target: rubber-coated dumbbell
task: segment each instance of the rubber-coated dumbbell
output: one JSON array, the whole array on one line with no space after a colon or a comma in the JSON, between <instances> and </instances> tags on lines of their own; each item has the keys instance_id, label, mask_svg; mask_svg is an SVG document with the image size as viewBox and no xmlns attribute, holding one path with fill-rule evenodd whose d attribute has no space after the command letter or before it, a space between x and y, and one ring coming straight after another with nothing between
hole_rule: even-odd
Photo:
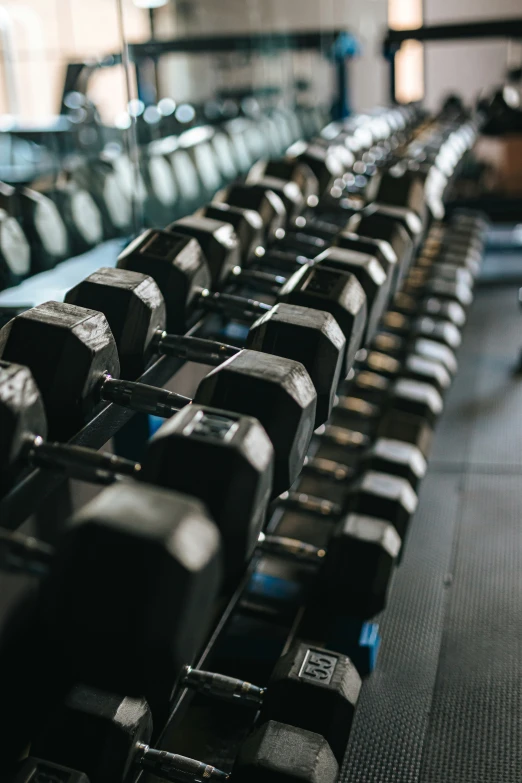
<instances>
[{"instance_id":1,"label":"rubber-coated dumbbell","mask_svg":"<svg viewBox=\"0 0 522 783\"><path fill-rule=\"evenodd\" d=\"M439 362L445 367L453 378L456 374L458 366L454 352L446 345L422 337L409 340L408 338L401 338L396 334L384 332L378 332L375 336L371 347L376 350L403 360L410 352Z\"/></svg>"},{"instance_id":2,"label":"rubber-coated dumbbell","mask_svg":"<svg viewBox=\"0 0 522 783\"><path fill-rule=\"evenodd\" d=\"M167 417L190 403L190 399L174 393L130 381L118 380L119 364L116 344L106 319L101 313L67 304L47 303L26 312L9 322L0 332L0 355L6 360L23 364L31 370L42 396L52 437L64 441L89 420L105 400L131 409ZM278 495L291 485L300 471L314 427L317 395L310 378L303 365L281 357L245 350L215 369L199 383L194 402L254 416L261 421L274 445L276 456L274 491Z\"/></svg>"},{"instance_id":3,"label":"rubber-coated dumbbell","mask_svg":"<svg viewBox=\"0 0 522 783\"><path fill-rule=\"evenodd\" d=\"M66 259L70 254L70 241L66 225L57 207L52 200L43 194L25 187L15 191L15 197L20 222L31 248L32 267L31 272L35 273L55 267L57 263Z\"/></svg>"},{"instance_id":4,"label":"rubber-coated dumbbell","mask_svg":"<svg viewBox=\"0 0 522 783\"><path fill-rule=\"evenodd\" d=\"M152 732L150 714L145 700L77 689L72 691L61 712L49 717L44 730L34 741L35 750L46 757L83 763L92 783L124 783L131 768L137 771L141 768L167 780L195 781L199 780L232 781L240 783L318 783L335 783L339 769L333 753L325 739L318 734L270 720L252 733L242 745L231 773L226 773L210 765L191 759L151 748L148 743ZM115 745L120 752L112 752Z\"/></svg>"},{"instance_id":5,"label":"rubber-coated dumbbell","mask_svg":"<svg viewBox=\"0 0 522 783\"><path fill-rule=\"evenodd\" d=\"M146 232L126 248L118 259L118 267L147 274L154 278L164 297L168 314L167 323L168 330L175 333L184 333L192 314L198 307L230 314L252 321L272 309L268 305L221 292L210 292L209 288L211 283L204 257L196 240L178 236L174 233L156 230ZM328 312L336 319L346 339L345 373L350 368L361 341L366 325L366 297L358 280L352 274L319 267L308 268L298 277L292 276L279 291L276 302L307 307Z\"/></svg>"},{"instance_id":6,"label":"rubber-coated dumbbell","mask_svg":"<svg viewBox=\"0 0 522 783\"><path fill-rule=\"evenodd\" d=\"M323 584L326 580L330 586L329 601L333 604L344 601L348 591L345 585L347 579L353 579L353 569L346 568L344 551L358 552L361 559L367 549L372 551L375 544L371 537L358 539L353 531L344 535L340 533L336 541L337 551L333 546L327 551L308 546L304 541L276 538L260 533L264 523L263 507L266 511L266 489L264 505L262 491L254 493L251 486L254 482L266 487L266 479L262 468L255 474L251 471L249 490L258 503L249 505L249 517L246 517L247 500L244 496L248 489L244 485L238 491L239 497L237 502L241 511L245 511L245 518L234 511L234 495L226 495L227 503L223 502L223 495L216 490L222 485L210 476L205 480L197 470L198 460L200 465L203 457L202 450L197 438L191 450L187 448L178 458L176 439L187 437L186 432L190 429L191 409L185 409L162 426L149 442L146 463L142 469L143 477L185 493L192 493L205 502L223 535L227 573L236 575L243 569L250 558L254 549L264 552L277 550L278 554L292 560L304 561L319 568L318 580ZM368 592L369 596L366 600L370 602L374 577L369 568L361 579L358 591L359 598ZM401 547L396 535L389 535L387 540L392 548ZM226 477L220 482L226 484ZM237 485L233 480L232 487Z\"/></svg>"},{"instance_id":7,"label":"rubber-coated dumbbell","mask_svg":"<svg viewBox=\"0 0 522 783\"><path fill-rule=\"evenodd\" d=\"M102 312L106 317L117 344L122 378L134 379L142 375L153 356L168 355L215 366L239 354L241 349L218 342L166 333L166 326L169 319L165 301L156 283L151 277L124 269L101 268L68 292L64 298L67 303ZM316 427L325 422L330 415L336 388L339 382L345 350L345 338L332 315L325 312L283 304L278 304L253 325L245 343L256 351L277 355L300 362L305 366L317 391Z\"/></svg>"},{"instance_id":8,"label":"rubber-coated dumbbell","mask_svg":"<svg viewBox=\"0 0 522 783\"><path fill-rule=\"evenodd\" d=\"M69 476L96 483L107 484L123 477L141 478L153 484L183 492L205 502L221 532L226 562L227 581L233 581L251 556L265 522L266 512L272 491L273 449L270 440L261 426L255 419L207 407L192 405L172 417L147 446L141 464L89 449L45 441L47 426L42 402L33 378L27 368L0 362L0 408L1 438L0 487L8 490L24 467L37 467L65 472Z\"/></svg>"},{"instance_id":9,"label":"rubber-coated dumbbell","mask_svg":"<svg viewBox=\"0 0 522 783\"><path fill-rule=\"evenodd\" d=\"M2 569L43 575L36 613L29 630L42 641L41 653L33 657L30 672L23 672L23 684L18 677L4 684L6 703L8 689L17 704L24 705L22 694L33 705L38 693L51 701L74 682L85 682L131 694L144 694L155 711L164 718L175 681L169 682L169 674L191 661L201 648L213 622L214 600L219 592L222 573L222 557L219 531L200 502L189 496L135 483L110 486L73 516L54 548L17 534L3 531L0 548ZM22 660L32 653L25 646L17 652ZM25 718L30 724L34 713L25 709Z\"/></svg>"},{"instance_id":10,"label":"rubber-coated dumbbell","mask_svg":"<svg viewBox=\"0 0 522 783\"><path fill-rule=\"evenodd\" d=\"M256 548L263 550L276 545L270 537L261 535L271 491L272 449L265 432L255 420L192 404L174 416L159 429L148 445L141 466L125 461L124 470L151 483L199 498L207 505L221 533L228 583L233 583L248 562ZM13 366L8 370L0 368L0 417L12 437L2 444L8 457L5 467L11 471L23 462L27 452L32 462L47 467L68 468L72 459L80 477L93 480L93 470L102 470L102 480L106 482L121 466L121 460L86 450L45 443L40 437L45 434L45 421L35 385L27 369ZM329 599L333 603L347 593L341 586L348 573L340 556L332 549L328 555L297 541L277 541L277 549L288 557L302 559L319 566L322 574L328 574L332 587ZM367 547L372 547L372 540L357 542L354 534L343 539L339 535L339 546L352 542L351 551L359 548L358 563ZM363 596L367 587L360 580L357 596ZM371 585L372 575L368 569L366 573Z\"/></svg>"},{"instance_id":11,"label":"rubber-coated dumbbell","mask_svg":"<svg viewBox=\"0 0 522 783\"><path fill-rule=\"evenodd\" d=\"M363 463L360 467L359 474L347 488L340 503L332 502L320 496L310 496L303 491L305 484L300 481L296 489L282 496L284 504L300 511L308 512L324 518L336 519L351 511L392 524L402 541L405 537L410 518L416 509L418 500L409 476L403 476L405 464L410 470L415 458L412 453L414 447L410 444L398 442L393 443L390 449L390 439L380 439L380 450L386 454L382 466L378 464L377 456L380 452L376 450L367 455L377 463L373 470ZM397 451L407 452L404 456L405 462L401 462L401 474L386 472L375 468L385 468L386 463L391 461L396 465L395 456ZM421 457L420 472L425 471L425 461L417 449L416 457ZM417 475L417 484L422 476Z\"/></svg>"}]
</instances>

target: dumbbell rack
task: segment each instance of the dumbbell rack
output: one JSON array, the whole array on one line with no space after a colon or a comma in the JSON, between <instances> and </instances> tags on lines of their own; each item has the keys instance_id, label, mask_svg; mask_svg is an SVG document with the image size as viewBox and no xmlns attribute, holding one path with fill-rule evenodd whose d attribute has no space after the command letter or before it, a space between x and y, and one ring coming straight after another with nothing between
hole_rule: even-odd
<instances>
[{"instance_id":1,"label":"dumbbell rack","mask_svg":"<svg viewBox=\"0 0 522 783\"><path fill-rule=\"evenodd\" d=\"M12 529L19 527L26 518L50 498L51 494L65 484L68 478L64 475L37 469L27 474L23 480L7 495L0 502L0 519L8 519L8 524L3 526ZM99 449L109 440L119 434L135 415L132 411L126 410L110 403L71 440L71 444ZM260 555L252 559L239 584L220 606L216 608L217 624L197 663L198 668L207 668L215 650L226 633L228 625L240 603L250 579L260 560ZM159 387L166 385L183 366L186 361L162 357L156 361L140 378L142 382ZM181 691L173 703L169 719L158 735L159 744L173 725L179 722L189 706L192 696L188 691ZM192 325L187 335L205 335L205 328L221 320L215 316L205 319L201 319ZM273 532L283 512L280 507L273 513L267 526L267 532ZM295 623L291 620L288 624L288 640L292 639L295 629Z\"/></svg>"},{"instance_id":2,"label":"dumbbell rack","mask_svg":"<svg viewBox=\"0 0 522 783\"><path fill-rule=\"evenodd\" d=\"M334 119L342 119L350 114L349 85L346 72L347 62L358 54L359 48L356 38L347 30L336 30L320 32L298 31L273 32L269 34L255 33L217 36L178 37L171 39L134 44L130 44L128 48L129 58L135 68L138 97L145 102L150 94L150 90L144 88L148 83L147 69L151 60L155 62L165 54L186 54L237 53L267 55L285 51L308 51L317 52L330 59L336 68L336 96L334 100ZM122 54L116 53L105 57L94 65L90 62L70 62L67 66L62 102L68 93L78 89L78 85L82 85L82 92L86 91L86 82L98 68L109 68L122 63Z\"/></svg>"}]
</instances>

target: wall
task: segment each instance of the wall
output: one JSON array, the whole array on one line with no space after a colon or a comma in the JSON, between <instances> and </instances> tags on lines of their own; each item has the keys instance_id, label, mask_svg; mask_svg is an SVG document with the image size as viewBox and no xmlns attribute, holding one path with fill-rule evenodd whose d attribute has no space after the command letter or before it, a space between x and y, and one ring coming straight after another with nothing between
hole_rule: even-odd
<instances>
[{"instance_id":1,"label":"wall","mask_svg":"<svg viewBox=\"0 0 522 783\"><path fill-rule=\"evenodd\" d=\"M472 100L481 89L502 82L507 62L508 47L505 41L492 41L482 42L462 42L432 43L426 46L426 75L427 101L430 106L436 106L442 97L450 88L460 93L468 100ZM482 19L496 19L522 16L522 4L520 0L477 0L425 0L425 24L434 24Z\"/></svg>"},{"instance_id":2,"label":"wall","mask_svg":"<svg viewBox=\"0 0 522 783\"><path fill-rule=\"evenodd\" d=\"M359 109L368 108L386 99L386 68L379 54L381 41L387 18L387 0L220 0L193 0L187 6L188 14L170 4L161 10L158 18L162 20L159 26L162 31L175 29L193 35L223 32L243 32L298 29L321 29L344 28L350 29L362 43L363 54L349 66L354 105ZM289 78L292 67L289 61L276 60L257 64L255 78L260 82L265 78L285 79ZM213 72L212 63L191 64L189 68L195 76L192 80L196 88L202 90L218 78ZM317 78L318 72L323 67L306 54L295 60L294 71ZM178 75L177 90L187 87L182 68L178 64ZM322 85L326 84L324 74L318 75Z\"/></svg>"},{"instance_id":3,"label":"wall","mask_svg":"<svg viewBox=\"0 0 522 783\"><path fill-rule=\"evenodd\" d=\"M69 60L82 60L88 57L98 57L121 49L116 0L17 0L0 5L0 24L6 27L12 46L10 54L4 52L0 66L0 115L15 110L24 121L42 121L58 112L66 65ZM95 88L94 97L102 101L102 109L110 116L123 109L125 96L123 74L115 72L111 74L107 72ZM144 40L148 37L149 27L146 12L137 8L131 0L123 0L126 33L133 40ZM10 56L17 97L16 105L10 101L6 92L6 71L2 62Z\"/></svg>"}]
</instances>

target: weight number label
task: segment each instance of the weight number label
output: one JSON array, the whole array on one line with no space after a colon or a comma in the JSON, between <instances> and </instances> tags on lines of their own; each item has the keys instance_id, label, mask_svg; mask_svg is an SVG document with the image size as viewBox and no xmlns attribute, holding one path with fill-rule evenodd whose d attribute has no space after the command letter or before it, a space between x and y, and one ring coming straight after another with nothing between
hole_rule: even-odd
<instances>
[{"instance_id":1,"label":"weight number label","mask_svg":"<svg viewBox=\"0 0 522 783\"><path fill-rule=\"evenodd\" d=\"M298 676L299 678L316 682L319 681L325 684L330 683L336 668L338 658L317 650L308 650Z\"/></svg>"}]
</instances>

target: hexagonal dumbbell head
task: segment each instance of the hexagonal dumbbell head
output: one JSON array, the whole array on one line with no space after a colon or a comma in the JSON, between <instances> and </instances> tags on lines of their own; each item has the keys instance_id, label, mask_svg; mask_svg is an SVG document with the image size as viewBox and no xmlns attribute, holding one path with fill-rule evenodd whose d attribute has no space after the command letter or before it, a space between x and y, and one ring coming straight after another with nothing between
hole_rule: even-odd
<instances>
[{"instance_id":1,"label":"hexagonal dumbbell head","mask_svg":"<svg viewBox=\"0 0 522 783\"><path fill-rule=\"evenodd\" d=\"M421 418L430 424L434 423L443 410L443 402L440 394L435 387L430 384L405 378L398 380L392 385L388 403L390 407Z\"/></svg>"},{"instance_id":2,"label":"hexagonal dumbbell head","mask_svg":"<svg viewBox=\"0 0 522 783\"><path fill-rule=\"evenodd\" d=\"M165 302L157 285L151 277L123 269L101 268L66 293L65 302L104 313L117 345L122 378L135 379L141 375L154 355L156 347L155 340L159 331L164 331L166 327L166 315Z\"/></svg>"},{"instance_id":3,"label":"hexagonal dumbbell head","mask_svg":"<svg viewBox=\"0 0 522 783\"><path fill-rule=\"evenodd\" d=\"M397 284L404 275L410 263L413 247L413 242L407 230L401 223L382 214L376 213L356 215L352 218L348 226L349 230L354 231L362 237L366 237L383 240L389 243L398 259Z\"/></svg>"},{"instance_id":4,"label":"hexagonal dumbbell head","mask_svg":"<svg viewBox=\"0 0 522 783\"><path fill-rule=\"evenodd\" d=\"M264 226L260 215L254 210L231 206L228 204L213 202L196 213L208 218L228 223L233 227L240 245L242 261L248 261L258 247L264 246Z\"/></svg>"},{"instance_id":5,"label":"hexagonal dumbbell head","mask_svg":"<svg viewBox=\"0 0 522 783\"><path fill-rule=\"evenodd\" d=\"M412 337L423 337L443 343L454 351L461 346L462 338L461 333L454 323L447 321L439 321L430 317L424 316L406 324L406 330L410 332ZM389 315L395 315L395 313L389 313Z\"/></svg>"},{"instance_id":6,"label":"hexagonal dumbbell head","mask_svg":"<svg viewBox=\"0 0 522 783\"><path fill-rule=\"evenodd\" d=\"M425 382L436 388L439 394L444 394L449 388L451 384L451 377L443 364L436 360L432 360L419 355L410 354L406 359L403 365L401 374L403 378L423 383Z\"/></svg>"},{"instance_id":7,"label":"hexagonal dumbbell head","mask_svg":"<svg viewBox=\"0 0 522 783\"><path fill-rule=\"evenodd\" d=\"M285 227L287 217L286 210L282 201L274 192L261 185L238 183L234 183L225 190L217 194L216 200L235 206L253 210L259 213L269 238L274 238L279 231Z\"/></svg>"},{"instance_id":8,"label":"hexagonal dumbbell head","mask_svg":"<svg viewBox=\"0 0 522 783\"><path fill-rule=\"evenodd\" d=\"M315 262L323 266L337 269L354 274L359 281L366 295L368 311L366 329L364 339L365 344L371 340L377 328L378 323L386 307L390 292L391 276L388 278L384 269L375 256L364 253L334 247L326 250L315 258Z\"/></svg>"},{"instance_id":9,"label":"hexagonal dumbbell head","mask_svg":"<svg viewBox=\"0 0 522 783\"><path fill-rule=\"evenodd\" d=\"M273 177L284 180L295 182L307 200L311 196L318 197L319 184L317 179L310 168L305 164L295 160L291 160L282 158L265 161L260 161L253 166L249 175L252 182L264 176Z\"/></svg>"},{"instance_id":10,"label":"hexagonal dumbbell head","mask_svg":"<svg viewBox=\"0 0 522 783\"><path fill-rule=\"evenodd\" d=\"M90 683L122 693L146 696L154 715L164 718L179 669L198 652L210 628L214 600L219 591L222 571L219 532L200 502L187 496L142 484L128 484L110 486L73 516L59 542L52 568L43 592L42 625L55 647L63 651L63 670L73 681Z\"/></svg>"},{"instance_id":11,"label":"hexagonal dumbbell head","mask_svg":"<svg viewBox=\"0 0 522 783\"><path fill-rule=\"evenodd\" d=\"M430 452L433 439L433 429L430 423L421 417L413 415L391 406L380 419L378 424L377 433L378 438L396 440L414 445L419 449L424 458L428 457Z\"/></svg>"},{"instance_id":12,"label":"hexagonal dumbbell head","mask_svg":"<svg viewBox=\"0 0 522 783\"><path fill-rule=\"evenodd\" d=\"M246 344L251 349L281 356L289 356L305 365L317 392L316 427L326 422L330 416L339 380L346 351L346 339L334 317L328 312L281 303L259 318L252 326L247 337Z\"/></svg>"},{"instance_id":13,"label":"hexagonal dumbbell head","mask_svg":"<svg viewBox=\"0 0 522 783\"><path fill-rule=\"evenodd\" d=\"M260 717L261 722L273 720L299 727L323 736L328 742L338 762L342 763L349 736L361 685L361 679L349 658L341 654L314 647L297 640L285 655L280 658L274 669L265 692Z\"/></svg>"},{"instance_id":14,"label":"hexagonal dumbbell head","mask_svg":"<svg viewBox=\"0 0 522 783\"><path fill-rule=\"evenodd\" d=\"M276 194L284 204L287 214L287 219L291 220L301 214L303 210L305 202L304 195L297 183L272 176L259 176L251 171L247 178L247 183L253 183L270 190Z\"/></svg>"},{"instance_id":15,"label":"hexagonal dumbbell head","mask_svg":"<svg viewBox=\"0 0 522 783\"><path fill-rule=\"evenodd\" d=\"M273 721L269 721L254 732L242 745L232 772L232 779L237 783L336 783L340 771L332 751L325 739L318 734Z\"/></svg>"},{"instance_id":16,"label":"hexagonal dumbbell head","mask_svg":"<svg viewBox=\"0 0 522 783\"><path fill-rule=\"evenodd\" d=\"M23 366L0 361L0 491L4 491L9 485L12 478L21 467L28 435L39 435L45 438L47 433L47 424L43 404L33 377L29 369Z\"/></svg>"},{"instance_id":17,"label":"hexagonal dumbbell head","mask_svg":"<svg viewBox=\"0 0 522 783\"><path fill-rule=\"evenodd\" d=\"M149 744L152 733L152 718L146 701L141 698L126 697L82 686L75 686L67 696L63 703L49 715L32 742L32 752L47 759L84 770L93 783L117 783L129 779L136 753L137 743Z\"/></svg>"},{"instance_id":18,"label":"hexagonal dumbbell head","mask_svg":"<svg viewBox=\"0 0 522 783\"><path fill-rule=\"evenodd\" d=\"M302 467L315 424L317 396L310 377L302 364L291 360L250 350L246 350L212 370L200 383L194 398L195 403L233 411L257 418L262 424L274 446L275 462L273 496L277 496L290 487L297 477Z\"/></svg>"},{"instance_id":19,"label":"hexagonal dumbbell head","mask_svg":"<svg viewBox=\"0 0 522 783\"><path fill-rule=\"evenodd\" d=\"M331 186L334 179L342 177L345 172L342 165L337 156L319 144L310 144L303 142L296 142L287 152L287 158L292 161L297 161L307 165L311 169L318 181L319 187L319 195L324 194Z\"/></svg>"},{"instance_id":20,"label":"hexagonal dumbbell head","mask_svg":"<svg viewBox=\"0 0 522 783\"><path fill-rule=\"evenodd\" d=\"M23 364L29 368L40 391L48 420L50 436L60 440L67 440L84 425L98 406L96 390L104 374L119 376L119 363L116 345L105 316L98 312L62 303L48 302L31 309L17 316L0 330L0 356L5 360Z\"/></svg>"},{"instance_id":21,"label":"hexagonal dumbbell head","mask_svg":"<svg viewBox=\"0 0 522 783\"><path fill-rule=\"evenodd\" d=\"M321 571L320 594L325 613L371 619L384 608L394 566L401 547L401 540L395 528L389 521L368 515L356 513L348 513L336 525L328 545L327 558Z\"/></svg>"},{"instance_id":22,"label":"hexagonal dumbbell head","mask_svg":"<svg viewBox=\"0 0 522 783\"><path fill-rule=\"evenodd\" d=\"M356 353L361 346L366 327L367 313L367 303L363 288L354 275L318 266L302 266L287 281L279 292L278 301L328 311L334 316L345 336L347 347L343 370L345 376L351 368Z\"/></svg>"},{"instance_id":23,"label":"hexagonal dumbbell head","mask_svg":"<svg viewBox=\"0 0 522 783\"><path fill-rule=\"evenodd\" d=\"M364 472L369 470L387 473L405 478L415 490L427 472L427 462L420 449L414 444L395 439L381 438L377 439L361 460L361 467Z\"/></svg>"},{"instance_id":24,"label":"hexagonal dumbbell head","mask_svg":"<svg viewBox=\"0 0 522 783\"><path fill-rule=\"evenodd\" d=\"M375 517L386 521L393 525L402 540L404 539L410 519L416 509L418 501L416 494L407 480L399 477L375 471L367 471L354 483L347 497L347 506L349 510L368 516Z\"/></svg>"},{"instance_id":25,"label":"hexagonal dumbbell head","mask_svg":"<svg viewBox=\"0 0 522 783\"><path fill-rule=\"evenodd\" d=\"M236 235L233 228L229 223L197 216L187 216L176 221L168 226L167 230L194 238L199 244L210 269L213 286L218 286L225 281L234 267L239 266L241 259L241 249Z\"/></svg>"},{"instance_id":26,"label":"hexagonal dumbbell head","mask_svg":"<svg viewBox=\"0 0 522 783\"><path fill-rule=\"evenodd\" d=\"M273 464L273 447L264 429L256 419L216 409L191 404L163 424L148 444L142 467L142 478L153 483L198 497L206 504L222 535L227 579L235 579L252 555L265 521L266 513L272 490Z\"/></svg>"},{"instance_id":27,"label":"hexagonal dumbbell head","mask_svg":"<svg viewBox=\"0 0 522 783\"><path fill-rule=\"evenodd\" d=\"M144 232L126 247L120 255L117 264L118 268L129 270L152 276L163 295L168 315L167 322L168 331L177 334L182 334L186 331L189 308L194 298L203 290L211 287L211 273L200 246L194 238L155 229L151 229Z\"/></svg>"}]
</instances>

